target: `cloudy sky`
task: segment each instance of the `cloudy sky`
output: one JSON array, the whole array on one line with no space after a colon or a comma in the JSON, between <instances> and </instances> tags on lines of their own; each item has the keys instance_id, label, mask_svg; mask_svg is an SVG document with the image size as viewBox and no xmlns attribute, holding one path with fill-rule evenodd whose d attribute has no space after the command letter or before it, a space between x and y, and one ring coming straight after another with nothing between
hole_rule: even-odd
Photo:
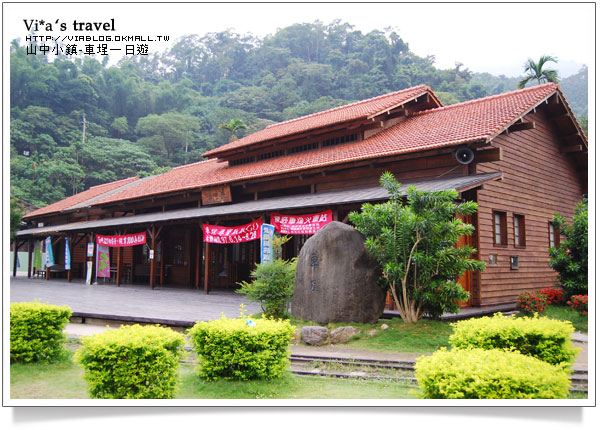
<instances>
[{"instance_id":1,"label":"cloudy sky","mask_svg":"<svg viewBox=\"0 0 600 430\"><path fill-rule=\"evenodd\" d=\"M435 55L437 68L453 68L457 60L473 71L516 76L522 74L523 64L528 57L537 58L545 53L556 56L560 59L557 67L563 77L576 73L582 64L593 65L595 52L594 25L594 4L519 3L493 4L477 3L463 4L398 4L380 3L376 4L312 3L288 4L143 4L22 4L4 4L3 29L5 46L14 38L24 39L27 32L24 20L42 20L53 23L64 22L72 30L73 21L107 22L114 17L116 31L109 34L149 36L168 35L171 41L186 34L202 34L230 29L241 34L250 33L262 37L292 23L321 21L326 24L336 19L348 22L364 33L392 26L414 52L420 56ZM150 43L150 50L163 51L170 43ZM59 36L76 33L72 31L59 32L56 27L52 34ZM102 35L110 32L78 32L77 34Z\"/></svg>"}]
</instances>

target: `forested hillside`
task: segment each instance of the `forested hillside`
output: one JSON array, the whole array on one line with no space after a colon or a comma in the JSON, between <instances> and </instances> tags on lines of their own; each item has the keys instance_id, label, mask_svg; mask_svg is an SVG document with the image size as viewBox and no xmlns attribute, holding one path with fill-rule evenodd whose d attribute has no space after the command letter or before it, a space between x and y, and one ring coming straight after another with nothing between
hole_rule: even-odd
<instances>
[{"instance_id":1,"label":"forested hillside","mask_svg":"<svg viewBox=\"0 0 600 430\"><path fill-rule=\"evenodd\" d=\"M143 176L160 172L177 165L198 161L204 151L229 142L231 134L223 125L239 118L248 127L237 132L238 137L261 129L271 123L293 118L354 101L421 84L430 85L445 105L515 89L519 78L496 77L488 74L474 74L461 64L452 69L441 70L434 67L435 58L415 56L397 33L391 30L362 33L346 23L335 21L327 25L318 22L290 26L262 39L238 35L231 31L182 37L166 53L125 58L115 66L108 66L108 58L78 57L27 55L25 47L15 40L11 47L10 78L11 116L11 195L37 205L43 206L95 185L135 175ZM587 74L586 70L564 81L563 89L578 115L587 115ZM85 143L82 138L85 114Z\"/></svg>"}]
</instances>

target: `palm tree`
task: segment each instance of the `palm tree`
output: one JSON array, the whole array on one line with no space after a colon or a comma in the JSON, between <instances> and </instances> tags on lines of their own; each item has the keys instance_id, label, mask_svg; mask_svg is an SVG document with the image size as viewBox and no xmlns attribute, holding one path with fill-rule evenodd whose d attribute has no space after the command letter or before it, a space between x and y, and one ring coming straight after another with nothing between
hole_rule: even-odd
<instances>
[{"instance_id":1,"label":"palm tree","mask_svg":"<svg viewBox=\"0 0 600 430\"><path fill-rule=\"evenodd\" d=\"M241 129L247 129L247 125L242 121L239 119L233 119L228 123L223 123L219 125L219 129L223 129L228 131L230 133L230 137L229 141L231 142L236 140L237 138L236 132L240 130Z\"/></svg>"},{"instance_id":2,"label":"palm tree","mask_svg":"<svg viewBox=\"0 0 600 430\"><path fill-rule=\"evenodd\" d=\"M524 71L528 75L518 83L518 88L524 88L529 81L537 80L539 84L550 82L558 83L558 70L550 69L542 70L546 62L553 62L557 63L557 58L549 55L542 55L537 63L532 59L530 57L524 66Z\"/></svg>"}]
</instances>

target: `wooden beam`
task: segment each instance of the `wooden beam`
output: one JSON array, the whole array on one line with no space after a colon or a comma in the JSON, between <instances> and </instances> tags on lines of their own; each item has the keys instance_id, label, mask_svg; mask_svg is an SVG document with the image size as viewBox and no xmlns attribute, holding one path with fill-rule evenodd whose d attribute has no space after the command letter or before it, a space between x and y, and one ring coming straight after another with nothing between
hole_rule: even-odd
<instances>
[{"instance_id":1,"label":"wooden beam","mask_svg":"<svg viewBox=\"0 0 600 430\"><path fill-rule=\"evenodd\" d=\"M533 121L525 121L527 122L522 122L514 124L508 127L507 130L508 133L513 132L531 129L535 129L535 122Z\"/></svg>"},{"instance_id":2,"label":"wooden beam","mask_svg":"<svg viewBox=\"0 0 600 430\"><path fill-rule=\"evenodd\" d=\"M159 240L160 252L160 259L160 284L164 286L165 278L165 269L164 248L164 244L163 240ZM155 255L155 259L157 256L159 255Z\"/></svg>"},{"instance_id":3,"label":"wooden beam","mask_svg":"<svg viewBox=\"0 0 600 430\"><path fill-rule=\"evenodd\" d=\"M475 151L474 164L478 163L489 162L502 161L502 148L494 148L496 147L488 149Z\"/></svg>"},{"instance_id":4,"label":"wooden beam","mask_svg":"<svg viewBox=\"0 0 600 430\"><path fill-rule=\"evenodd\" d=\"M116 282L117 286L120 286L122 277L123 257L123 247L118 247L117 254L117 263Z\"/></svg>"},{"instance_id":5,"label":"wooden beam","mask_svg":"<svg viewBox=\"0 0 600 430\"><path fill-rule=\"evenodd\" d=\"M559 150L560 153L567 153L578 152L583 151L583 145L570 145L572 146L568 146L560 147Z\"/></svg>"}]
</instances>

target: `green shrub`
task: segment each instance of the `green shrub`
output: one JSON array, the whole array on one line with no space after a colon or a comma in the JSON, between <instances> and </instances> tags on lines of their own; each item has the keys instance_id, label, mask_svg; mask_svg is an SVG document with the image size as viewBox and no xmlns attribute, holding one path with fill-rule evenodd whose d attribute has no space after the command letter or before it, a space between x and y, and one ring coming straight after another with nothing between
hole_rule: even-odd
<instances>
[{"instance_id":1,"label":"green shrub","mask_svg":"<svg viewBox=\"0 0 600 430\"><path fill-rule=\"evenodd\" d=\"M11 362L50 362L59 359L65 352L61 344L65 338L63 331L71 316L71 309L66 306L59 306L34 302L24 302L20 303L11 303L10 308L10 356Z\"/></svg>"},{"instance_id":2,"label":"green shrub","mask_svg":"<svg viewBox=\"0 0 600 430\"><path fill-rule=\"evenodd\" d=\"M189 332L194 348L201 360L197 370L200 376L209 380L215 380L220 378L245 380L252 379L281 377L289 365L289 347L295 328L286 320L260 319L250 322L244 318L232 319L224 318L208 322L198 322Z\"/></svg>"},{"instance_id":3,"label":"green shrub","mask_svg":"<svg viewBox=\"0 0 600 430\"><path fill-rule=\"evenodd\" d=\"M170 329L153 326L132 325L82 338L82 347L75 353L75 358L85 369L85 378L88 384L88 390L92 398L113 399L147 399L172 398L176 391L179 362L183 355L184 336Z\"/></svg>"},{"instance_id":4,"label":"green shrub","mask_svg":"<svg viewBox=\"0 0 600 430\"><path fill-rule=\"evenodd\" d=\"M416 377L425 399L544 399L567 398L570 381L568 374L543 361L514 352L498 350L466 349L456 349L449 351L442 348L430 356L421 356L415 365Z\"/></svg>"},{"instance_id":5,"label":"green shrub","mask_svg":"<svg viewBox=\"0 0 600 430\"><path fill-rule=\"evenodd\" d=\"M516 350L525 355L531 356L554 365L560 365L566 368L573 364L578 349L572 345L570 337L574 330L571 322L554 320L546 317L539 318L538 316L517 318L513 316L506 317L497 312L492 318L488 317L476 318L453 323L454 332L449 339L449 344L461 349L470 348Z\"/></svg>"},{"instance_id":6,"label":"green shrub","mask_svg":"<svg viewBox=\"0 0 600 430\"><path fill-rule=\"evenodd\" d=\"M287 308L288 304L292 299L294 286L297 258L289 261L277 259L270 263L259 264L250 276L257 278L250 283L244 281L237 284L242 286L237 292L247 295L248 299L260 303L262 310L267 317L281 318L287 316Z\"/></svg>"},{"instance_id":7,"label":"green shrub","mask_svg":"<svg viewBox=\"0 0 600 430\"><path fill-rule=\"evenodd\" d=\"M550 260L550 264L553 269L558 272L558 279L562 287L565 291L567 297L574 295L583 295L588 293L588 202L586 197L583 201L576 205L572 225L569 226L567 222L563 216L555 214L553 218L553 223L555 227L565 239L553 248L549 248Z\"/></svg>"}]
</instances>

